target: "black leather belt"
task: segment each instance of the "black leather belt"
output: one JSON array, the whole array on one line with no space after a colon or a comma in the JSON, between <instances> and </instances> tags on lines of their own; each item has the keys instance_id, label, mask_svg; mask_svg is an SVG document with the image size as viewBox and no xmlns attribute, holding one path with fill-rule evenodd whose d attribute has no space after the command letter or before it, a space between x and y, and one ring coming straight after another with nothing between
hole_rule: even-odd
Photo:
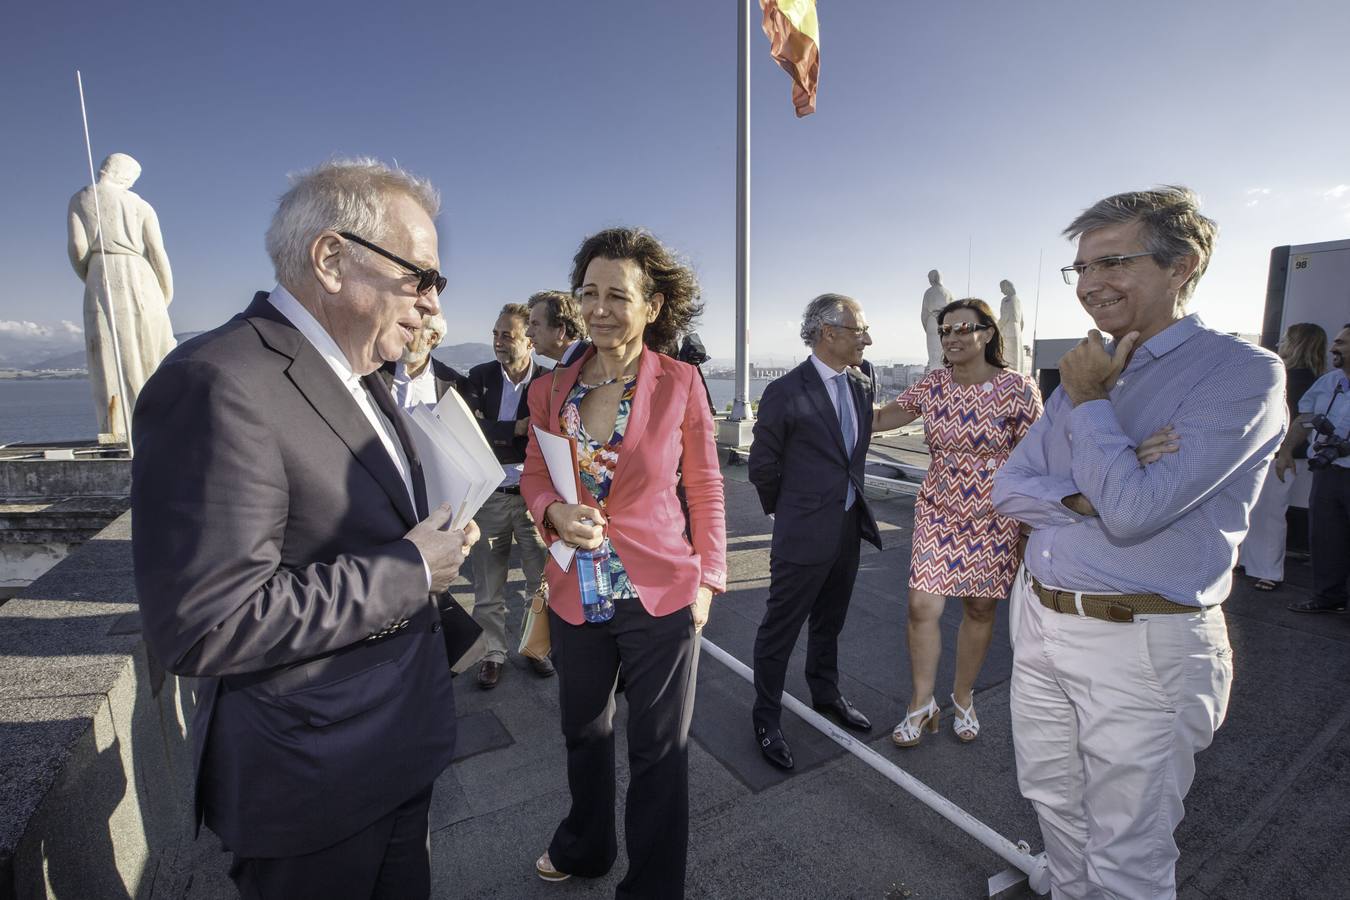
<instances>
[{"instance_id":1,"label":"black leather belt","mask_svg":"<svg viewBox=\"0 0 1350 900\"><path fill-rule=\"evenodd\" d=\"M520 495L520 489L519 485L507 485L495 488L495 492L511 495Z\"/></svg>"}]
</instances>

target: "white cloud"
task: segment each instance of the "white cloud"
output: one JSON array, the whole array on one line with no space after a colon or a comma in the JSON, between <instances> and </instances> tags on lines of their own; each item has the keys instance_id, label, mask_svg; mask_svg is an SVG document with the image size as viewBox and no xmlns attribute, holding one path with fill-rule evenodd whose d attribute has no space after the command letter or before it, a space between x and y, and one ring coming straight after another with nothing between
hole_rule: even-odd
<instances>
[{"instance_id":1,"label":"white cloud","mask_svg":"<svg viewBox=\"0 0 1350 900\"><path fill-rule=\"evenodd\" d=\"M84 333L81 326L68 320L62 320L60 323L60 330L65 334L72 336L80 336Z\"/></svg>"},{"instance_id":2,"label":"white cloud","mask_svg":"<svg viewBox=\"0 0 1350 900\"><path fill-rule=\"evenodd\" d=\"M1345 198L1350 192L1350 184L1339 184L1323 193L1323 198L1329 200L1339 200Z\"/></svg>"},{"instance_id":3,"label":"white cloud","mask_svg":"<svg viewBox=\"0 0 1350 900\"><path fill-rule=\"evenodd\" d=\"M0 320L0 334L5 334L17 337L47 338L52 336L53 332L52 327L29 321Z\"/></svg>"}]
</instances>

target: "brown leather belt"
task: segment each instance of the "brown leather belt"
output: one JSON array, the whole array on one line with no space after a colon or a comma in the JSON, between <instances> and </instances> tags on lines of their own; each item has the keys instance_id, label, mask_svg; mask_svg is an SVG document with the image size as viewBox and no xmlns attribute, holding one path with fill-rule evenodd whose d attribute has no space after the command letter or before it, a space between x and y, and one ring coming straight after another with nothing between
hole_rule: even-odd
<instances>
[{"instance_id":1,"label":"brown leather belt","mask_svg":"<svg viewBox=\"0 0 1350 900\"><path fill-rule=\"evenodd\" d=\"M1202 607L1179 604L1156 594L1121 594L1099 595L1047 588L1033 577L1032 587L1043 606L1057 612L1088 617L1111 622L1129 623L1133 621L1136 615L1187 614L1202 612Z\"/></svg>"}]
</instances>

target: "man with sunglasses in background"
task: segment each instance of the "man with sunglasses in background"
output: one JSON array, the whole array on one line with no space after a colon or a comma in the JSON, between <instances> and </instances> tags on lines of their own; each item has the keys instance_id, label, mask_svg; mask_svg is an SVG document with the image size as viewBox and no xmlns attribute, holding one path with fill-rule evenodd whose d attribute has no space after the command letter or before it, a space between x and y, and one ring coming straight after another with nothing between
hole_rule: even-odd
<instances>
[{"instance_id":1,"label":"man with sunglasses in background","mask_svg":"<svg viewBox=\"0 0 1350 900\"><path fill-rule=\"evenodd\" d=\"M1176 829L1195 773L1194 754L1209 745L1225 714L1233 668L1222 604L1231 589L1231 572L1255 499L1285 426L1284 367L1273 353L1208 328L1185 307L1211 256L1216 225L1199 212L1196 196L1186 188L1165 187L1111 196L1086 209L1064 232L1079 243L1076 261L1062 271L1098 328L1060 361L1061 383L1038 420L995 476L993 499L997 511L1021 521L1029 534L1024 561L1012 588L1010 618L1014 657L1010 696L1019 786L1038 812L1055 897L1175 897Z\"/></svg>"},{"instance_id":2,"label":"man with sunglasses in background","mask_svg":"<svg viewBox=\"0 0 1350 900\"><path fill-rule=\"evenodd\" d=\"M774 516L769 599L754 645L755 700L752 717L755 738L765 759L779 768L792 769L796 762L780 729L781 701L788 662L803 625L809 622L805 672L813 706L849 729L869 731L871 722L839 692L837 639L843 628L858 567L862 538L881 548L879 532L863 492L864 465L871 434L876 387L863 353L872 342L861 306L855 299L838 294L824 294L810 301L803 315L800 337L812 351L807 361L766 387L759 403L747 473L757 490L764 512Z\"/></svg>"},{"instance_id":3,"label":"man with sunglasses in background","mask_svg":"<svg viewBox=\"0 0 1350 900\"><path fill-rule=\"evenodd\" d=\"M228 323L177 348L147 383L135 409L132 499L135 577L148 647L170 672L200 679L193 728L198 813L234 855L231 873L243 897L424 898L429 897L428 815L433 783L452 758L456 730L448 652L475 637L468 616L444 620L465 633L448 636L431 595L445 590L477 538L477 527L448 532L449 509L428 510L420 465L402 416L375 370L399 358L425 318L439 313L437 193L430 183L372 160L332 161L300 175L280 201L265 240L279 283Z\"/></svg>"}]
</instances>

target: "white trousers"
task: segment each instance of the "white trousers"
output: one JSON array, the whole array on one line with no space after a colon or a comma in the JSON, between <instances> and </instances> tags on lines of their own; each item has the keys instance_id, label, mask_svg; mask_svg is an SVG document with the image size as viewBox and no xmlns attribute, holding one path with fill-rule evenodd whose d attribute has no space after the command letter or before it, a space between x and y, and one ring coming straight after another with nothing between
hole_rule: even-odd
<instances>
[{"instance_id":1,"label":"white trousers","mask_svg":"<svg viewBox=\"0 0 1350 900\"><path fill-rule=\"evenodd\" d=\"M1023 567L1011 591L1014 663L1010 689L1013 733L1020 790L1037 810L1048 859L1053 898L1164 898L1176 896L1175 864L1179 854L1172 834L1184 815L1183 801L1194 779L1194 754L1209 745L1226 712L1232 675L1231 651L1222 610L1217 606L1194 614L1142 616L1132 623L1114 623L1052 611L1041 605Z\"/></svg>"},{"instance_id":2,"label":"white trousers","mask_svg":"<svg viewBox=\"0 0 1350 900\"><path fill-rule=\"evenodd\" d=\"M1287 472L1282 483L1277 476L1272 461L1257 500L1251 511L1249 529L1239 551L1239 561L1244 567L1247 575L1256 579L1266 579L1277 582L1283 581L1287 526L1286 514L1294 487L1295 475ZM1299 459L1300 472L1307 462Z\"/></svg>"}]
</instances>

